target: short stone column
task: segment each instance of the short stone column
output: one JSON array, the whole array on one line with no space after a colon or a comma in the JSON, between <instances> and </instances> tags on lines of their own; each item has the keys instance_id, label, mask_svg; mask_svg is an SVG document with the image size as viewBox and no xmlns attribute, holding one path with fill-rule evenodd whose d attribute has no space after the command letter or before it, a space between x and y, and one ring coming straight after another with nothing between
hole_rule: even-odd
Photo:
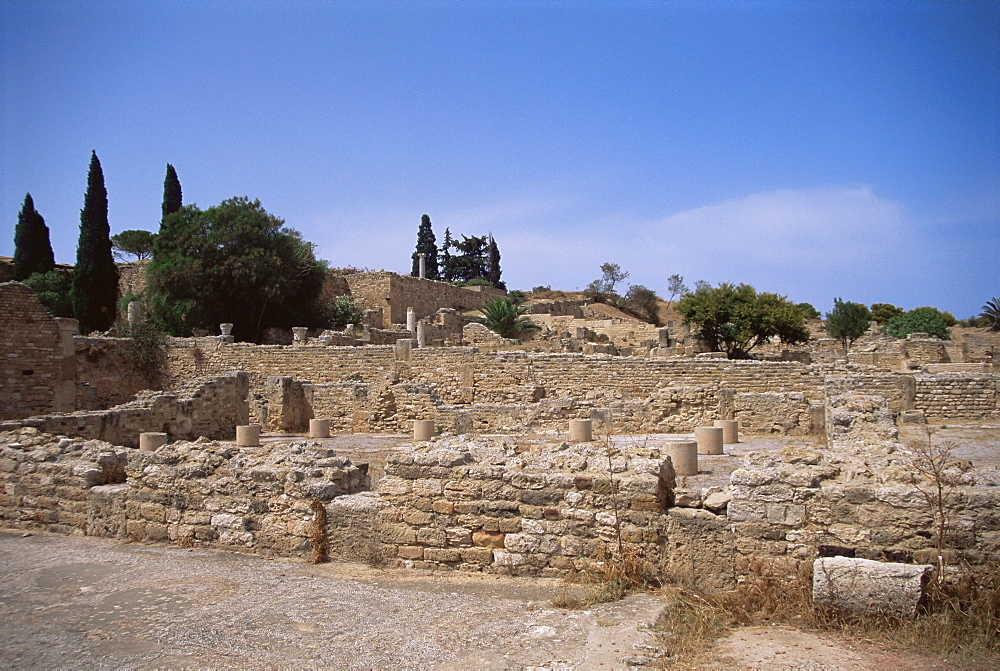
<instances>
[{"instance_id":1,"label":"short stone column","mask_svg":"<svg viewBox=\"0 0 1000 671\"><path fill-rule=\"evenodd\" d=\"M330 437L330 419L309 419L309 438L317 439Z\"/></svg>"},{"instance_id":2,"label":"short stone column","mask_svg":"<svg viewBox=\"0 0 1000 671\"><path fill-rule=\"evenodd\" d=\"M140 319L142 306L139 301L130 301L127 306L127 320L130 325L135 325Z\"/></svg>"},{"instance_id":3,"label":"short stone column","mask_svg":"<svg viewBox=\"0 0 1000 671\"><path fill-rule=\"evenodd\" d=\"M415 443L420 442L426 442L433 439L435 427L434 420L413 420L413 440Z\"/></svg>"},{"instance_id":4,"label":"short stone column","mask_svg":"<svg viewBox=\"0 0 1000 671\"><path fill-rule=\"evenodd\" d=\"M419 253L418 257L419 265L418 263L419 277L425 280L426 276L426 253Z\"/></svg>"},{"instance_id":5,"label":"short stone column","mask_svg":"<svg viewBox=\"0 0 1000 671\"><path fill-rule=\"evenodd\" d=\"M236 445L240 447L256 447L260 445L260 438L261 426L258 424L253 424L249 425L240 425L236 427Z\"/></svg>"},{"instance_id":6,"label":"short stone column","mask_svg":"<svg viewBox=\"0 0 1000 671\"><path fill-rule=\"evenodd\" d=\"M713 420L714 427L723 428L723 444L735 444L739 442L738 433L738 420Z\"/></svg>"},{"instance_id":7,"label":"short stone column","mask_svg":"<svg viewBox=\"0 0 1000 671\"><path fill-rule=\"evenodd\" d=\"M698 443L694 440L670 440L665 443L665 451L672 463L676 475L681 476L693 476L698 474Z\"/></svg>"},{"instance_id":8,"label":"short stone column","mask_svg":"<svg viewBox=\"0 0 1000 671\"><path fill-rule=\"evenodd\" d=\"M293 344L301 345L306 343L307 337L308 327L292 327L293 339Z\"/></svg>"},{"instance_id":9,"label":"short stone column","mask_svg":"<svg viewBox=\"0 0 1000 671\"><path fill-rule=\"evenodd\" d=\"M423 319L416 321L416 334L417 346L421 348L426 346L425 321Z\"/></svg>"},{"instance_id":10,"label":"short stone column","mask_svg":"<svg viewBox=\"0 0 1000 671\"><path fill-rule=\"evenodd\" d=\"M569 438L570 442L590 442L593 440L592 429L593 424L591 419L571 419L569 422Z\"/></svg>"},{"instance_id":11,"label":"short stone column","mask_svg":"<svg viewBox=\"0 0 1000 671\"><path fill-rule=\"evenodd\" d=\"M723 429L719 427L696 427L694 432L699 454L710 455L719 455L724 454L723 447Z\"/></svg>"},{"instance_id":12,"label":"short stone column","mask_svg":"<svg viewBox=\"0 0 1000 671\"><path fill-rule=\"evenodd\" d=\"M168 434L163 432L142 432L139 437L139 451L154 451L168 442Z\"/></svg>"},{"instance_id":13,"label":"short stone column","mask_svg":"<svg viewBox=\"0 0 1000 671\"><path fill-rule=\"evenodd\" d=\"M220 332L222 336L228 336L232 335L233 323L219 323Z\"/></svg>"},{"instance_id":14,"label":"short stone column","mask_svg":"<svg viewBox=\"0 0 1000 671\"><path fill-rule=\"evenodd\" d=\"M406 320L406 329L410 332L415 334L416 328L416 315L415 311L412 307L407 309Z\"/></svg>"}]
</instances>

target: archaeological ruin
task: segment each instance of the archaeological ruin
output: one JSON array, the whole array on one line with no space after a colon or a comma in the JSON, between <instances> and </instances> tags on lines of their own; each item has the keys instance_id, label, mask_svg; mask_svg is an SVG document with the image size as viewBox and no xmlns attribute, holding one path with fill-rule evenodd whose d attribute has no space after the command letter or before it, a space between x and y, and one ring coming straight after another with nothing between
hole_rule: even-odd
<instances>
[{"instance_id":1,"label":"archaeological ruin","mask_svg":"<svg viewBox=\"0 0 1000 671\"><path fill-rule=\"evenodd\" d=\"M132 365L135 343L129 339L74 336L74 320L50 318L26 286L1 283L3 369L0 373L0 516L5 526L310 559L319 548L336 558L388 566L562 577L594 567L627 546L661 575L686 574L706 586L726 590L756 570L783 577L812 576L817 560L829 556L923 565L1000 562L1000 381L991 338L972 329L949 342L914 335L902 341L871 332L846 352L817 325L808 346L764 348L758 360L729 360L705 349L689 328L677 321L661 328L611 315L601 306L577 299L533 302L530 317L544 328L529 342L506 340L462 317L491 294L413 277L378 272L348 274L337 281L365 308L364 320L341 331L270 333L266 344L236 343L225 333L167 339L165 364L152 379ZM945 441L957 425L974 437L955 446L939 475L949 490L945 508L929 504L921 444Z\"/></svg>"}]
</instances>

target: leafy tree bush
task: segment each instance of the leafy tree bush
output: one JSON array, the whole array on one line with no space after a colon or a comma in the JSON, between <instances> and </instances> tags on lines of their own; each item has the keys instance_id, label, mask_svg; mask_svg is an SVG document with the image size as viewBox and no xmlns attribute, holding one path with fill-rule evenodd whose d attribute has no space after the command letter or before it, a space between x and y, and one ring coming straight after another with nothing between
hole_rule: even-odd
<instances>
[{"instance_id":1,"label":"leafy tree bush","mask_svg":"<svg viewBox=\"0 0 1000 671\"><path fill-rule=\"evenodd\" d=\"M39 301L52 316L73 318L74 314L71 296L73 277L73 271L65 269L55 268L45 273L36 273L24 280L24 284L34 291Z\"/></svg>"},{"instance_id":2,"label":"leafy tree bush","mask_svg":"<svg viewBox=\"0 0 1000 671\"><path fill-rule=\"evenodd\" d=\"M1000 298L992 298L983 305L978 325L992 332L1000 332Z\"/></svg>"},{"instance_id":3,"label":"leafy tree bush","mask_svg":"<svg viewBox=\"0 0 1000 671\"><path fill-rule=\"evenodd\" d=\"M506 338L517 338L526 333L540 330L539 326L523 315L529 307L525 305L516 305L508 299L496 298L487 302L480 308L481 316L473 317L473 321L482 324L491 330Z\"/></svg>"},{"instance_id":4,"label":"leafy tree bush","mask_svg":"<svg viewBox=\"0 0 1000 671\"><path fill-rule=\"evenodd\" d=\"M826 314L826 331L832 337L840 340L844 348L848 349L851 343L867 331L871 318L871 313L865 305L857 303L843 301L839 298L834 298L834 309Z\"/></svg>"},{"instance_id":5,"label":"leafy tree bush","mask_svg":"<svg viewBox=\"0 0 1000 671\"><path fill-rule=\"evenodd\" d=\"M705 284L692 293L685 294L677 304L676 309L684 318L685 322L697 325L700 329L701 337L711 349L726 352L730 359L749 358L749 351L776 336L784 344L800 344L809 341L809 334L804 325L804 316L799 308L782 296L771 293L757 293L753 287L746 284L735 285L723 282L716 289Z\"/></svg>"},{"instance_id":6,"label":"leafy tree bush","mask_svg":"<svg viewBox=\"0 0 1000 671\"><path fill-rule=\"evenodd\" d=\"M340 295L335 298L329 308L329 313L327 319L328 325L334 328L343 328L348 324L360 324L363 315L363 311L356 303L353 297L348 295Z\"/></svg>"},{"instance_id":7,"label":"leafy tree bush","mask_svg":"<svg viewBox=\"0 0 1000 671\"><path fill-rule=\"evenodd\" d=\"M35 210L32 197L29 192L25 197L15 230L14 244L15 248L13 260L15 280L24 280L36 273L47 273L54 268L55 262L50 240L49 231L42 216Z\"/></svg>"},{"instance_id":8,"label":"leafy tree bush","mask_svg":"<svg viewBox=\"0 0 1000 671\"><path fill-rule=\"evenodd\" d=\"M797 303L797 306L803 313L807 319L816 319L821 317L821 313L811 304L807 302Z\"/></svg>"},{"instance_id":9,"label":"leafy tree bush","mask_svg":"<svg viewBox=\"0 0 1000 671\"><path fill-rule=\"evenodd\" d=\"M894 318L904 313L904 309L888 303L875 303L870 306L872 319L881 325L885 325Z\"/></svg>"},{"instance_id":10,"label":"leafy tree bush","mask_svg":"<svg viewBox=\"0 0 1000 671\"><path fill-rule=\"evenodd\" d=\"M660 298L655 292L641 285L632 285L626 294L624 302L624 307L635 314L642 319L654 325L659 325L660 321L659 312L659 304Z\"/></svg>"},{"instance_id":11,"label":"leafy tree bush","mask_svg":"<svg viewBox=\"0 0 1000 671\"><path fill-rule=\"evenodd\" d=\"M77 260L71 293L75 316L78 320L80 332L85 334L95 330L107 330L114 324L117 312L118 273L112 255L108 217L108 203L103 172L98 158L93 151L88 174L88 186L85 196L85 203L81 215L80 233L77 251Z\"/></svg>"},{"instance_id":12,"label":"leafy tree bush","mask_svg":"<svg viewBox=\"0 0 1000 671\"><path fill-rule=\"evenodd\" d=\"M163 221L154 245L153 260L148 269L150 304L153 313L173 335L187 335L192 328L212 328L219 323L234 323L234 333L239 339L258 341L265 327L322 326L322 311L316 305L326 274L325 264L315 259L312 245L302 239L299 233L284 226L284 221L265 211L259 201L242 197L230 199L203 211L195 206L183 207Z\"/></svg>"},{"instance_id":13,"label":"leafy tree bush","mask_svg":"<svg viewBox=\"0 0 1000 671\"><path fill-rule=\"evenodd\" d=\"M946 325L945 317L937 308L925 306L916 308L894 318L883 328L884 332L894 337L905 338L911 333L926 333L944 340L951 340L951 335Z\"/></svg>"},{"instance_id":14,"label":"leafy tree bush","mask_svg":"<svg viewBox=\"0 0 1000 671\"><path fill-rule=\"evenodd\" d=\"M536 293L548 292L552 290L550 285L540 285L533 287L531 291L533 294Z\"/></svg>"},{"instance_id":15,"label":"leafy tree bush","mask_svg":"<svg viewBox=\"0 0 1000 671\"><path fill-rule=\"evenodd\" d=\"M111 237L112 248L115 257L121 260L130 255L139 260L150 258L152 254L153 242L156 236L149 231L141 230L126 230Z\"/></svg>"},{"instance_id":16,"label":"leafy tree bush","mask_svg":"<svg viewBox=\"0 0 1000 671\"><path fill-rule=\"evenodd\" d=\"M419 277L419 256L422 252L425 256L425 270L427 279L439 279L438 256L438 250L429 215L425 214L421 218L421 222L418 229L416 248L412 256L412 276Z\"/></svg>"}]
</instances>

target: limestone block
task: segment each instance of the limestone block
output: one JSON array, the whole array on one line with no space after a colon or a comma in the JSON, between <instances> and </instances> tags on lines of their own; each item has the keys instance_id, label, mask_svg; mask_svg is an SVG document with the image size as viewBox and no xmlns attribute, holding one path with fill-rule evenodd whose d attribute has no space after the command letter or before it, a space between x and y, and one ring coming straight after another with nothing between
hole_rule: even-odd
<instances>
[{"instance_id":1,"label":"limestone block","mask_svg":"<svg viewBox=\"0 0 1000 671\"><path fill-rule=\"evenodd\" d=\"M886 563L863 559L843 557L824 557L815 560L813 570L813 599L815 605L830 606L850 613L884 613L909 618L914 616L928 578L934 569L932 565L913 565L897 563Z\"/></svg>"}]
</instances>

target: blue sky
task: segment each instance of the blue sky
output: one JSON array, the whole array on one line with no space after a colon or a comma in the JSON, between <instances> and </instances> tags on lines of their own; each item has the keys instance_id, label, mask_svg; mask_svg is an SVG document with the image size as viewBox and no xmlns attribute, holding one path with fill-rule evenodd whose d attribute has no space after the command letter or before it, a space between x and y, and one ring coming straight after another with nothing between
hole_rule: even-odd
<instances>
[{"instance_id":1,"label":"blue sky","mask_svg":"<svg viewBox=\"0 0 1000 671\"><path fill-rule=\"evenodd\" d=\"M630 272L629 281L665 293L670 274L694 280L743 282L830 310L834 297L866 303L889 302L908 308L931 304L967 318L1000 291L1000 2L244 2L10 0L0 3L0 256L13 254L13 229L26 191L50 227L57 260L73 264L90 151L96 149L106 175L112 233L134 228L157 229L166 163L177 169L186 203L207 207L232 196L249 195L303 234L331 264L408 272L420 216L430 214L436 234L494 234L508 287L582 289L609 260Z\"/></svg>"}]
</instances>

